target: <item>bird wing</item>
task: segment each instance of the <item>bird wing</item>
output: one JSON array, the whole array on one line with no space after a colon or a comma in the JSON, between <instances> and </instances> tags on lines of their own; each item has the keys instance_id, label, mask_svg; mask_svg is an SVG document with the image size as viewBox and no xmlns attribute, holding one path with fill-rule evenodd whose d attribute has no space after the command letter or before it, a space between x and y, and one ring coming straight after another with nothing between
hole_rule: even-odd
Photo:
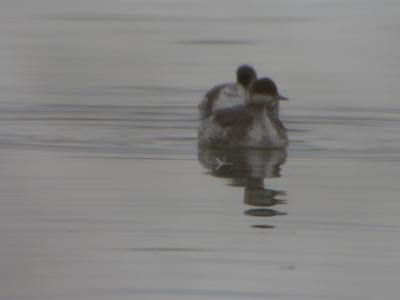
<instances>
[{"instance_id":1,"label":"bird wing","mask_svg":"<svg viewBox=\"0 0 400 300\"><path fill-rule=\"evenodd\" d=\"M211 115L212 111L213 104L218 97L220 93L220 91L228 85L228 83L224 83L226 84L221 84L214 87L207 92L202 100L199 105L199 108L201 111L203 119Z\"/></svg>"},{"instance_id":2,"label":"bird wing","mask_svg":"<svg viewBox=\"0 0 400 300\"><path fill-rule=\"evenodd\" d=\"M222 127L234 126L232 125L244 127L249 125L253 120L253 118L249 110L246 105L237 105L237 106L221 109L214 112L213 116L213 120Z\"/></svg>"}]
</instances>

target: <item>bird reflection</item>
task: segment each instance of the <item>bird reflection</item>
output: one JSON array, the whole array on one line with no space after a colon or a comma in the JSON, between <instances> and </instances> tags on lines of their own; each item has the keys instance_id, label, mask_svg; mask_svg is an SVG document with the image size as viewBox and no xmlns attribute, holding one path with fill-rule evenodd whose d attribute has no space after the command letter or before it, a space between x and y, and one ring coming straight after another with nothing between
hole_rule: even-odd
<instances>
[{"instance_id":1,"label":"bird reflection","mask_svg":"<svg viewBox=\"0 0 400 300\"><path fill-rule=\"evenodd\" d=\"M285 203L286 201L279 198L286 195L285 191L266 188L264 184L264 178L275 178L281 176L281 166L285 163L287 156L286 150L282 149L272 150L250 149L220 149L204 148L200 147L198 154L199 162L209 171L206 173L212 176L226 179L229 186L244 187L244 203L255 208L245 210L243 214L254 217L270 217L279 215L283 215L286 213L270 208L276 205ZM275 226L264 224L256 224L251 227L258 228L272 228Z\"/></svg>"}]
</instances>

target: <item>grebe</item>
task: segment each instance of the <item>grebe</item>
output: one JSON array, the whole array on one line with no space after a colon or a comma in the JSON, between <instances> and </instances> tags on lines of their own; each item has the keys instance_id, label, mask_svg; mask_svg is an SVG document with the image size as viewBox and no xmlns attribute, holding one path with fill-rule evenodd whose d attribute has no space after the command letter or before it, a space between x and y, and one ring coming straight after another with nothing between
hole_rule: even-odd
<instances>
[{"instance_id":1,"label":"grebe","mask_svg":"<svg viewBox=\"0 0 400 300\"><path fill-rule=\"evenodd\" d=\"M220 147L239 147L262 148L285 148L288 144L288 140L286 130L279 119L274 113L274 109L279 101L288 99L278 93L277 87L271 79L266 77L257 80L250 85L248 94L243 104L241 104L231 107L214 110L208 117L203 119L198 130L198 138L199 146Z\"/></svg>"},{"instance_id":2,"label":"grebe","mask_svg":"<svg viewBox=\"0 0 400 300\"><path fill-rule=\"evenodd\" d=\"M246 65L242 65L237 68L236 75L236 83L227 83L218 85L214 87L206 93L203 99L199 104L200 114L202 119L209 117L215 110L235 106L244 103L248 88L252 82L254 82L257 78L257 74L253 67Z\"/></svg>"}]
</instances>

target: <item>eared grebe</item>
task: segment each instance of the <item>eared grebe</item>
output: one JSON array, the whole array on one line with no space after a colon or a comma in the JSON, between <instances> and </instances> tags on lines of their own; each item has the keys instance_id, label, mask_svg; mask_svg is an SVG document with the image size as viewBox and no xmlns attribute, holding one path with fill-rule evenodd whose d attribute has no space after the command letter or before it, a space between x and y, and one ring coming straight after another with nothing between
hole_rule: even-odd
<instances>
[{"instance_id":1,"label":"eared grebe","mask_svg":"<svg viewBox=\"0 0 400 300\"><path fill-rule=\"evenodd\" d=\"M249 91L244 104L237 105L232 107L215 110L209 117L202 120L198 132L198 140L200 146L220 147L240 147L263 148L285 148L288 144L286 130L280 121L275 115L273 110L279 100L287 100L288 98L280 95L274 82L268 78L262 78L251 84Z\"/></svg>"},{"instance_id":2,"label":"eared grebe","mask_svg":"<svg viewBox=\"0 0 400 300\"><path fill-rule=\"evenodd\" d=\"M201 119L206 118L210 116L215 110L235 106L244 103L248 88L252 82L253 82L257 79L257 75L255 70L251 66L247 65L242 65L237 68L236 74L236 83L227 83L218 85L214 87L206 93L203 99L199 105Z\"/></svg>"}]
</instances>

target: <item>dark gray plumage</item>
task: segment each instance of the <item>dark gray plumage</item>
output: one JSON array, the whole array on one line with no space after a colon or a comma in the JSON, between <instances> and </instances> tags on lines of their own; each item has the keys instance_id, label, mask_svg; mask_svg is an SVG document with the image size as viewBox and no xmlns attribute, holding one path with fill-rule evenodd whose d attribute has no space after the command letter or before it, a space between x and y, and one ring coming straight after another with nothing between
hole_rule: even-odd
<instances>
[{"instance_id":1,"label":"dark gray plumage","mask_svg":"<svg viewBox=\"0 0 400 300\"><path fill-rule=\"evenodd\" d=\"M242 104L244 105L240 105L223 109L218 110L213 114L213 120L222 127L239 126L243 128L248 126L253 120L253 117L251 113L250 109L248 105Z\"/></svg>"}]
</instances>

